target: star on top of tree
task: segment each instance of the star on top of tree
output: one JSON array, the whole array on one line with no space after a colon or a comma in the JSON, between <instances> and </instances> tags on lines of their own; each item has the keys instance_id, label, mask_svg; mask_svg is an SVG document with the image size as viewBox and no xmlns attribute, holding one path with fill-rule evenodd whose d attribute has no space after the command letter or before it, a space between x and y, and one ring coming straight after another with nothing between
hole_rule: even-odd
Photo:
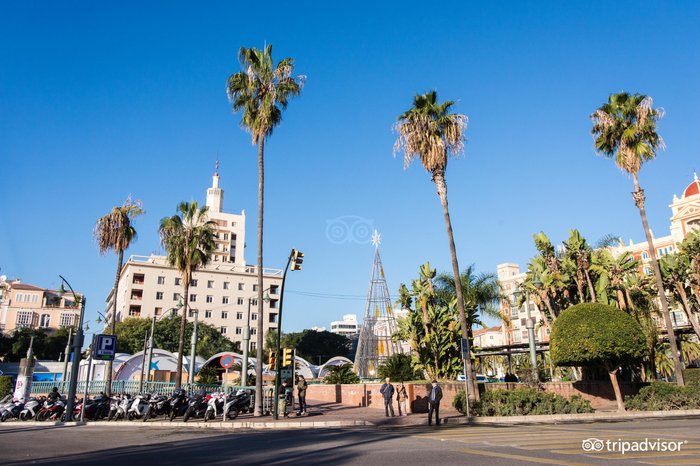
<instances>
[{"instance_id":1,"label":"star on top of tree","mask_svg":"<svg viewBox=\"0 0 700 466\"><path fill-rule=\"evenodd\" d=\"M371 241L374 246L378 248L379 245L381 241L381 236L375 228Z\"/></svg>"}]
</instances>

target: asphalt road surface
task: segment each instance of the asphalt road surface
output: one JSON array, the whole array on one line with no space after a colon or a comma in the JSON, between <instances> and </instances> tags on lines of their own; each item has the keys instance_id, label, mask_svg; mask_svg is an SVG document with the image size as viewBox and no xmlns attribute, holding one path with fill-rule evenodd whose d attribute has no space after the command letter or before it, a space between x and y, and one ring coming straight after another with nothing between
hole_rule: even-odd
<instances>
[{"instance_id":1,"label":"asphalt road surface","mask_svg":"<svg viewBox=\"0 0 700 466\"><path fill-rule=\"evenodd\" d=\"M65 427L22 426L17 422L0 424L0 464L105 465L167 465L194 464L281 465L285 464L312 465L340 464L345 465L482 465L495 466L545 464L574 466L586 464L609 465L651 464L656 465L700 465L700 419L650 420L549 425L492 426L455 426L324 429L222 431L187 428L168 429L136 423L129 426L112 426L108 425ZM663 441L667 451L658 451ZM643 449L655 451L633 451Z\"/></svg>"}]
</instances>

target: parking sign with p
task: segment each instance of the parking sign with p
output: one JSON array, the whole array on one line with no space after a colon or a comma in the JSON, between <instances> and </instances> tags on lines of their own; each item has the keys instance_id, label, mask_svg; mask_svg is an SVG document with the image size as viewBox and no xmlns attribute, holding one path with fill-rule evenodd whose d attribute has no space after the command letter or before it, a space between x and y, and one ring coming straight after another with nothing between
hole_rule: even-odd
<instances>
[{"instance_id":1,"label":"parking sign with p","mask_svg":"<svg viewBox=\"0 0 700 466\"><path fill-rule=\"evenodd\" d=\"M113 335L97 335L96 342L95 355L95 359L102 360L114 360L115 355L116 351L117 341L117 337Z\"/></svg>"}]
</instances>

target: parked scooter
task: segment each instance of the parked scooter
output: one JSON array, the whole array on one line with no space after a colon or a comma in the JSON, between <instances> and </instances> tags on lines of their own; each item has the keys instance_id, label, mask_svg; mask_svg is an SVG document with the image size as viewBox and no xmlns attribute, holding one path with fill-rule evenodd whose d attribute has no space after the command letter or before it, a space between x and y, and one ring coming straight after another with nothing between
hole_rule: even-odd
<instances>
[{"instance_id":1,"label":"parked scooter","mask_svg":"<svg viewBox=\"0 0 700 466\"><path fill-rule=\"evenodd\" d=\"M150 406L149 412L150 416L144 418L144 422L148 417L153 418L164 415L167 416L170 414L171 406L171 402L170 398L159 394L153 394L149 400Z\"/></svg>"},{"instance_id":2,"label":"parked scooter","mask_svg":"<svg viewBox=\"0 0 700 466\"><path fill-rule=\"evenodd\" d=\"M86 420L95 421L106 418L109 412L110 400L103 394L102 394L92 399L87 399L84 406L85 412L82 419ZM81 419L81 411L83 410L83 404L82 401L75 406L74 419Z\"/></svg>"},{"instance_id":3,"label":"parked scooter","mask_svg":"<svg viewBox=\"0 0 700 466\"><path fill-rule=\"evenodd\" d=\"M208 406L210 395L206 395L204 391L202 390L198 392L189 400L188 407L183 417L183 421L186 422L191 418L202 418Z\"/></svg>"},{"instance_id":4,"label":"parked scooter","mask_svg":"<svg viewBox=\"0 0 700 466\"><path fill-rule=\"evenodd\" d=\"M240 388L233 396L229 396L223 410L224 416L233 421L240 413L245 413L250 411L252 404L252 398L250 392Z\"/></svg>"},{"instance_id":5,"label":"parked scooter","mask_svg":"<svg viewBox=\"0 0 700 466\"><path fill-rule=\"evenodd\" d=\"M35 418L37 414L41 408L43 404L44 399L42 398L31 397L25 404L24 407L19 416L20 420L27 421Z\"/></svg>"},{"instance_id":6,"label":"parked scooter","mask_svg":"<svg viewBox=\"0 0 700 466\"><path fill-rule=\"evenodd\" d=\"M211 394L208 401L206 410L203 417L205 422L215 419L217 416L222 415L223 418L224 406L226 403L227 399L226 395L222 392L216 392Z\"/></svg>"},{"instance_id":7,"label":"parked scooter","mask_svg":"<svg viewBox=\"0 0 700 466\"><path fill-rule=\"evenodd\" d=\"M171 423L177 416L183 416L187 410L189 406L188 402L187 393L184 389L180 388L175 390L170 398L170 411L169 416Z\"/></svg>"},{"instance_id":8,"label":"parked scooter","mask_svg":"<svg viewBox=\"0 0 700 466\"><path fill-rule=\"evenodd\" d=\"M57 420L61 419L64 413L65 409L65 402L63 399L59 399L53 400L48 399L44 401L42 408L38 412L36 416L36 421Z\"/></svg>"},{"instance_id":9,"label":"parked scooter","mask_svg":"<svg viewBox=\"0 0 700 466\"><path fill-rule=\"evenodd\" d=\"M136 395L127 413L127 419L131 421L138 419L146 419L149 413L151 406L149 402L149 395Z\"/></svg>"},{"instance_id":10,"label":"parked scooter","mask_svg":"<svg viewBox=\"0 0 700 466\"><path fill-rule=\"evenodd\" d=\"M125 418L131 403L131 399L129 395L118 395L111 400L110 406L110 410L108 416L108 421L115 420L119 420Z\"/></svg>"},{"instance_id":11,"label":"parked scooter","mask_svg":"<svg viewBox=\"0 0 700 466\"><path fill-rule=\"evenodd\" d=\"M6 420L19 418L19 416L24 407L24 403L16 399L11 405L6 406L0 415L0 422L5 422Z\"/></svg>"}]
</instances>

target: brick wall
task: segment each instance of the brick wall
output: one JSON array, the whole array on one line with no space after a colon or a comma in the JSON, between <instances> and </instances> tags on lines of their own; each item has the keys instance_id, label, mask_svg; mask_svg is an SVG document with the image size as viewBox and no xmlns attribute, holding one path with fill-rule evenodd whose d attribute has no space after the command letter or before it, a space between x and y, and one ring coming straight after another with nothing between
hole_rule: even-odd
<instances>
[{"instance_id":1,"label":"brick wall","mask_svg":"<svg viewBox=\"0 0 700 466\"><path fill-rule=\"evenodd\" d=\"M382 384L361 384L335 385L313 384L308 387L307 396L309 400L353 406L383 409L383 399L379 390ZM554 382L543 384L545 391L557 394L567 398L574 395L578 395L590 401L595 410L617 409L611 383L602 382ZM427 412L428 408L427 402L431 384L425 384L406 384L407 392L409 399L409 411L415 413ZM464 383L442 383L443 397L441 404L441 410L453 413L452 402L455 396L459 391L464 389ZM479 385L480 391L499 389L513 389L525 385L514 383L488 383ZM645 384L619 383L623 396L636 394Z\"/></svg>"}]
</instances>

